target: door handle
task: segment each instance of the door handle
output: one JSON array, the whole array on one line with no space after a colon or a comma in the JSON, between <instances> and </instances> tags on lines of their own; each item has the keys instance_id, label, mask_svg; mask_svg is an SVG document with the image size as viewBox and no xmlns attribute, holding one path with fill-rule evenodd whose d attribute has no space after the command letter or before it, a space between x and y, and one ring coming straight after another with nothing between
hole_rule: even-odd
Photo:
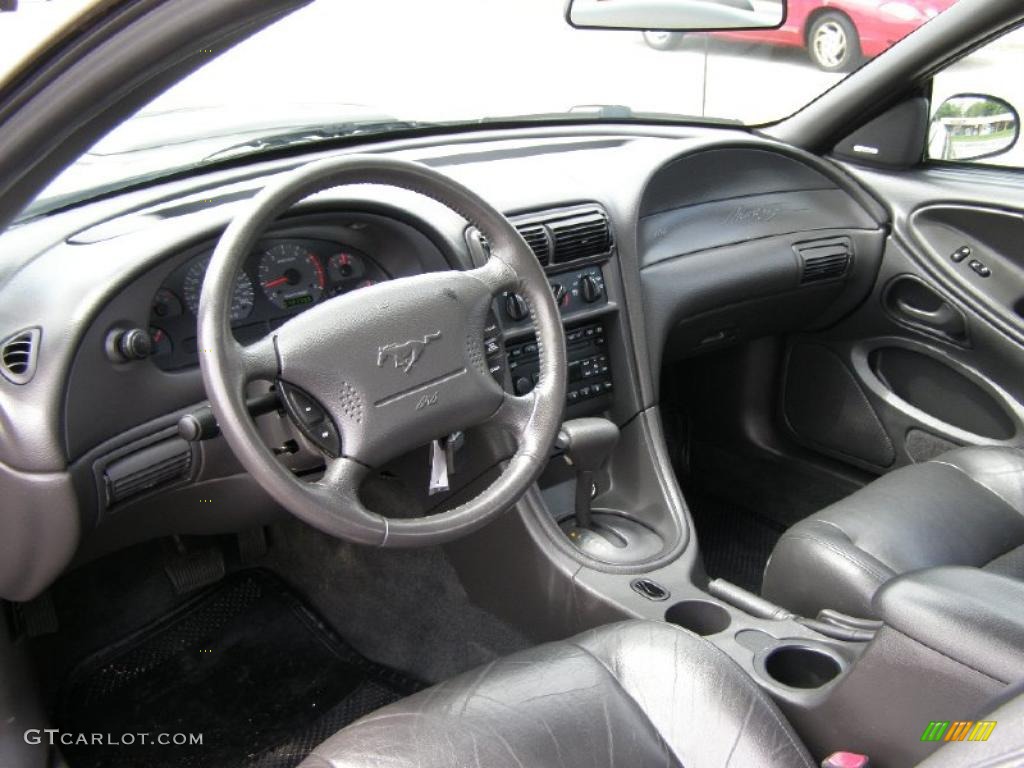
<instances>
[{"instance_id":1,"label":"door handle","mask_svg":"<svg viewBox=\"0 0 1024 768\"><path fill-rule=\"evenodd\" d=\"M963 327L963 321L961 315L949 304L944 302L936 310L924 310L910 304L902 298L897 298L895 304L897 311L916 322L950 334L962 331Z\"/></svg>"}]
</instances>

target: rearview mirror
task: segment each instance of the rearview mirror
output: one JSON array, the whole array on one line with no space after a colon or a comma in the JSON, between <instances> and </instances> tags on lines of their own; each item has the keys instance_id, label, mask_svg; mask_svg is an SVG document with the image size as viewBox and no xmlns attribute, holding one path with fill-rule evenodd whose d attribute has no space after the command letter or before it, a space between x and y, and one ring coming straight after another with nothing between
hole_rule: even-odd
<instances>
[{"instance_id":1,"label":"rearview mirror","mask_svg":"<svg viewBox=\"0 0 1024 768\"><path fill-rule=\"evenodd\" d=\"M929 135L928 155L930 159L953 161L968 161L991 157L1005 153L1016 144L1020 131L1020 118L1013 106L1002 100L991 96L979 94L959 94L946 99L932 116Z\"/></svg>"},{"instance_id":2,"label":"rearview mirror","mask_svg":"<svg viewBox=\"0 0 1024 768\"><path fill-rule=\"evenodd\" d=\"M702 31L740 29L763 29L780 27L786 16L786 0L569 0L567 19L573 27L583 28L682 31Z\"/></svg>"}]
</instances>

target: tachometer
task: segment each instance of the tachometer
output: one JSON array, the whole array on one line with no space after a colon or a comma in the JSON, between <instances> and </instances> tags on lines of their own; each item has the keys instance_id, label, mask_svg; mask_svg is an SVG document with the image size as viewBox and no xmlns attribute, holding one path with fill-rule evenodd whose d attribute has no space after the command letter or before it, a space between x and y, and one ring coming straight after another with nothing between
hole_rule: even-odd
<instances>
[{"instance_id":1,"label":"tachometer","mask_svg":"<svg viewBox=\"0 0 1024 768\"><path fill-rule=\"evenodd\" d=\"M235 322L245 319L252 313L255 299L253 284L250 277L241 271L236 277L232 297L230 319ZM198 310L203 281L210 261L209 257L192 263L186 273L183 283L183 290L186 303L193 314L198 315Z\"/></svg>"},{"instance_id":2,"label":"tachometer","mask_svg":"<svg viewBox=\"0 0 1024 768\"><path fill-rule=\"evenodd\" d=\"M282 243L273 246L264 252L260 260L258 274L259 281L267 299L283 310L317 303L323 294L326 282L323 266L317 256L297 243Z\"/></svg>"}]
</instances>

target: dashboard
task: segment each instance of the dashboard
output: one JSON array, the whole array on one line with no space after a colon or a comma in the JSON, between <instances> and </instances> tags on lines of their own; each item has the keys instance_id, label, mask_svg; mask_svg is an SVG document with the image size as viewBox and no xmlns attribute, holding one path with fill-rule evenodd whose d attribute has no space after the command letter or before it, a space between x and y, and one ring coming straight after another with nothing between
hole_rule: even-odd
<instances>
[{"instance_id":1,"label":"dashboard","mask_svg":"<svg viewBox=\"0 0 1024 768\"><path fill-rule=\"evenodd\" d=\"M672 136L633 134L523 135L403 148L399 155L441 169L507 214L544 266L565 325L569 371L565 418L601 414L624 426L658 403L657 375L663 359L702 353L770 333L791 333L847 311L867 296L878 268L884 237L884 213L819 159L741 131L679 128ZM221 436L194 443L181 435L178 421L204 407L206 399L196 345L197 312L207 265L222 232L271 175L315 158L305 157L205 178L182 179L123 198L113 196L0 234L0 337L31 348L33 367L24 382L0 381L0 492L20 506L0 513L0 535L19 556L0 577L0 595L9 596L11 583L30 595L71 561L160 535L235 531L271 520L281 509L244 473ZM236 339L247 344L314 306L351 291L371 290L374 283L428 272L472 268L487 259L487 244L464 218L433 200L398 189L370 185L327 190L299 204L269 228L236 275L231 324ZM512 292L497 299L480 345L492 374L511 392L527 393L538 381L538 351L527 306ZM294 472L316 472L317 454L291 464L296 434L278 408L257 417L263 436ZM472 445L460 453L452 492L487 473L500 456ZM112 354L111 337L129 331L150 341L137 358ZM426 455L409 456L400 476L425 489ZM843 250L838 268L822 273L816 253ZM254 400L274 393L247 392Z\"/></svg>"},{"instance_id":2,"label":"dashboard","mask_svg":"<svg viewBox=\"0 0 1024 768\"><path fill-rule=\"evenodd\" d=\"M300 312L333 297L371 286L392 277L375 259L360 249L341 242L308 238L276 238L262 241L249 256L243 268L236 276L231 308L231 322L235 337L242 343L256 341ZM163 370L176 370L197 365L196 323L203 282L212 252L208 247L202 247L169 275L153 297L148 331L152 342L152 362Z\"/></svg>"}]
</instances>

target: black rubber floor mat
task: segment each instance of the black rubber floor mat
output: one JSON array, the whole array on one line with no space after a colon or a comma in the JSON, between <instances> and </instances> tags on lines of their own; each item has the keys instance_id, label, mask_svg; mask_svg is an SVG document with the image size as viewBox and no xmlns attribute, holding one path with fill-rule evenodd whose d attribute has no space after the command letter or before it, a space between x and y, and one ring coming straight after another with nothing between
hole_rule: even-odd
<instances>
[{"instance_id":1,"label":"black rubber floor mat","mask_svg":"<svg viewBox=\"0 0 1024 768\"><path fill-rule=\"evenodd\" d=\"M712 497L701 495L692 495L689 499L696 529L699 548L704 560L706 570L711 578L724 578L755 593L759 593L764 569L773 548L784 530L783 526L754 515L736 506Z\"/></svg>"},{"instance_id":2,"label":"black rubber floor mat","mask_svg":"<svg viewBox=\"0 0 1024 768\"><path fill-rule=\"evenodd\" d=\"M70 768L129 766L192 768L247 766L283 768L297 765L320 741L359 717L423 687L396 671L368 661L340 639L270 572L251 569L230 576L150 626L86 659L70 674L57 715L58 727L69 734L104 734L104 744L73 744L63 747ZM160 744L161 734L200 734L202 744Z\"/></svg>"}]
</instances>

